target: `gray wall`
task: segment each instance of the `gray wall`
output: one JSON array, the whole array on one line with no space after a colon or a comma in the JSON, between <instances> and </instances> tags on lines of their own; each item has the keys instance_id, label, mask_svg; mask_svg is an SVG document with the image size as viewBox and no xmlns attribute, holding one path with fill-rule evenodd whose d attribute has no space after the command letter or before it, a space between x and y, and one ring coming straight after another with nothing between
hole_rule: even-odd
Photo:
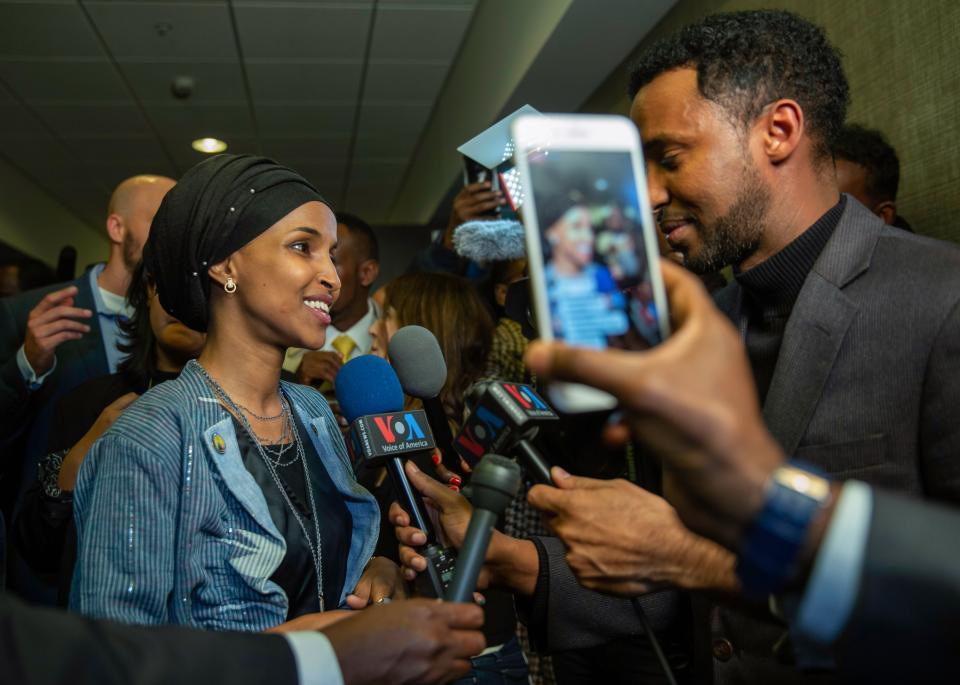
<instances>
[{"instance_id":1,"label":"gray wall","mask_svg":"<svg viewBox=\"0 0 960 685\"><path fill-rule=\"evenodd\" d=\"M430 228L421 226L381 226L374 229L377 236L380 253L380 275L373 288L377 288L405 272L417 254L429 245L430 239Z\"/></svg>"},{"instance_id":2,"label":"gray wall","mask_svg":"<svg viewBox=\"0 0 960 685\"><path fill-rule=\"evenodd\" d=\"M960 243L960 73L960 3L955 0L769 0L681 0L634 51L711 12L762 8L787 9L806 17L825 28L832 42L842 51L852 97L849 120L883 131L897 151L901 161L901 181L898 210L920 233ZM626 96L626 70L633 54L598 89L584 106L584 111L627 113L629 106Z\"/></svg>"},{"instance_id":3,"label":"gray wall","mask_svg":"<svg viewBox=\"0 0 960 685\"><path fill-rule=\"evenodd\" d=\"M88 264L105 260L109 254L109 244L106 238L105 227L93 227L82 221L13 167L0 158L0 240L15 248L48 264L55 267L60 249L66 245L73 245L78 251L77 266L78 272Z\"/></svg>"}]
</instances>

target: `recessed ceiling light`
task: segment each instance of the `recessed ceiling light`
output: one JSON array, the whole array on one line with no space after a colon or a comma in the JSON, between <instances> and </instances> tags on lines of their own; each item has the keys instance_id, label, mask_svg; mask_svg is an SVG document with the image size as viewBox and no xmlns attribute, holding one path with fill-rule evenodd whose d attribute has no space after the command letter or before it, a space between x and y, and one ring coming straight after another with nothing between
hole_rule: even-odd
<instances>
[{"instance_id":1,"label":"recessed ceiling light","mask_svg":"<svg viewBox=\"0 0 960 685\"><path fill-rule=\"evenodd\" d=\"M194 150L204 153L213 154L222 152L227 149L227 145L225 141L210 137L206 137L192 141L191 145Z\"/></svg>"}]
</instances>

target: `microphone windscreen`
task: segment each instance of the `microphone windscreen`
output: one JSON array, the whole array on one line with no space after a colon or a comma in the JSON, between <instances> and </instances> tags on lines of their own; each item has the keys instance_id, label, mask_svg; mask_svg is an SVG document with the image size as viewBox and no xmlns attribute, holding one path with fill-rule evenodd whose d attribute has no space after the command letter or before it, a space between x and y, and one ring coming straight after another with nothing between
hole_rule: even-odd
<instances>
[{"instance_id":1,"label":"microphone windscreen","mask_svg":"<svg viewBox=\"0 0 960 685\"><path fill-rule=\"evenodd\" d=\"M453 237L454 248L458 255L479 263L514 260L526 257L526 251L523 226L518 221L504 220L477 220L464 223L455 230Z\"/></svg>"},{"instance_id":2,"label":"microphone windscreen","mask_svg":"<svg viewBox=\"0 0 960 685\"><path fill-rule=\"evenodd\" d=\"M403 408L404 400L403 392L396 374L390 364L383 359L374 355L364 355L352 359L341 367L336 377L335 394L343 416L351 423L360 416L399 411Z\"/></svg>"},{"instance_id":3,"label":"microphone windscreen","mask_svg":"<svg viewBox=\"0 0 960 685\"><path fill-rule=\"evenodd\" d=\"M431 331L421 326L411 325L402 328L393 335L388 346L388 355L404 390L409 396L424 399L437 397L447 380L447 369L444 357L437 340Z\"/></svg>"}]
</instances>

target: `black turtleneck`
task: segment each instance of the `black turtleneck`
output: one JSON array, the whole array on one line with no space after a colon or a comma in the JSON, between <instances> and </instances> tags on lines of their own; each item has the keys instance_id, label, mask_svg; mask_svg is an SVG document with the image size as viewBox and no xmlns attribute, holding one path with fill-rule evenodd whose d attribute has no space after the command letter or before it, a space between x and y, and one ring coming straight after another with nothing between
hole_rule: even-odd
<instances>
[{"instance_id":1,"label":"black turtleneck","mask_svg":"<svg viewBox=\"0 0 960 685\"><path fill-rule=\"evenodd\" d=\"M742 290L741 323L746 322L745 344L753 372L761 405L765 402L778 357L784 332L796 300L807 277L838 224L846 203L845 196L841 195L840 200L808 229L777 253L749 270L735 273L735 278Z\"/></svg>"}]
</instances>

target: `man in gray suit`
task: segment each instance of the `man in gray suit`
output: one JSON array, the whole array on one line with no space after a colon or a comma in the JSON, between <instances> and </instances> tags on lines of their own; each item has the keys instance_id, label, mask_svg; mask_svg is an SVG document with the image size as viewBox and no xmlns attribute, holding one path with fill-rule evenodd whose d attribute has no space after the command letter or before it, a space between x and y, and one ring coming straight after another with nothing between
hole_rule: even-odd
<instances>
[{"instance_id":1,"label":"man in gray suit","mask_svg":"<svg viewBox=\"0 0 960 685\"><path fill-rule=\"evenodd\" d=\"M819 649L834 648L844 677L872 683L955 682L960 670L956 656L960 643L960 559L955 543L960 511L889 493L854 480L830 485L817 476L785 462L783 451L763 425L746 355L736 332L692 276L667 263L664 274L671 303L674 334L660 349L647 353L574 349L557 343L531 345L526 359L537 376L587 383L616 395L637 438L655 448L664 465L665 482L681 519L693 529L743 554L761 519L776 520L778 526L795 526L803 505L793 497L787 510L770 505L780 486L775 483L793 476L804 492L814 492L818 483L823 499L812 508L786 567L792 570L780 602L794 633ZM651 495L631 483L572 477L554 467L555 488L537 485L529 494L530 503L549 513L551 524L569 547L569 558L581 580L597 590L615 594L630 594L630 583L650 582L645 537L650 536L630 513Z\"/></svg>"},{"instance_id":2,"label":"man in gray suit","mask_svg":"<svg viewBox=\"0 0 960 685\"><path fill-rule=\"evenodd\" d=\"M716 295L717 304L730 316L744 338L766 424L785 453L839 478L854 478L917 495L954 502L960 499L960 382L960 253L952 246L892 229L851 197L839 194L831 150L845 117L849 90L838 55L819 28L787 12L761 11L713 15L654 46L643 55L631 74L632 118L641 130L646 154L650 197L666 240L692 271L706 273L732 263L736 279ZM714 606L709 615L715 681L722 682L790 683L798 679L782 625Z\"/></svg>"}]
</instances>

